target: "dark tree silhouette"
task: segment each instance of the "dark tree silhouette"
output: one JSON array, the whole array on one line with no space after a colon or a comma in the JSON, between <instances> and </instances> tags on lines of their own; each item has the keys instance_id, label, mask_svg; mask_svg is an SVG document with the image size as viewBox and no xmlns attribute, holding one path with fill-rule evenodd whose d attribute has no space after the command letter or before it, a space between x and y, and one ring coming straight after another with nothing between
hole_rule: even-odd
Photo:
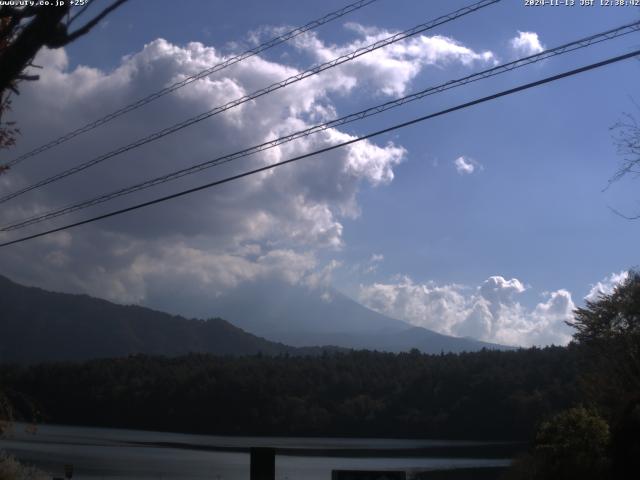
<instances>
[{"instance_id":1,"label":"dark tree silhouette","mask_svg":"<svg viewBox=\"0 0 640 480\"><path fill-rule=\"evenodd\" d=\"M612 432L612 441L611 450L614 478L619 479L628 479L637 478L640 471L640 396L629 403L616 420Z\"/></svg>"},{"instance_id":2,"label":"dark tree silhouette","mask_svg":"<svg viewBox=\"0 0 640 480\"><path fill-rule=\"evenodd\" d=\"M596 479L606 478L607 462L606 458L610 435L608 423L597 414L582 407L577 407L560 412L541 424L536 434L535 445L535 453L544 459L541 478L569 479L578 478L585 479L589 478Z\"/></svg>"},{"instance_id":3,"label":"dark tree silhouette","mask_svg":"<svg viewBox=\"0 0 640 480\"><path fill-rule=\"evenodd\" d=\"M15 144L15 136L19 133L14 122L6 121L3 120L3 114L10 110L11 102L10 97L0 94L0 149L8 148ZM0 58L8 45L8 40L0 35ZM0 32L4 31L10 20L7 16L3 18L0 18ZM7 169L5 167L0 165L0 174Z\"/></svg>"},{"instance_id":4,"label":"dark tree silhouette","mask_svg":"<svg viewBox=\"0 0 640 480\"><path fill-rule=\"evenodd\" d=\"M88 0L83 6L71 9L70 1L58 6L44 5L15 7L6 5L0 6L0 149L11 147L15 144L16 136L19 132L14 123L3 119L3 115L10 110L10 93L18 94L18 82L38 80L39 76L25 73L27 67L35 67L31 62L41 48L60 48L76 40L89 32L105 17L128 0L115 0L81 26L72 31L71 27L75 25L80 17L86 12L94 1ZM0 166L1 175L8 167Z\"/></svg>"},{"instance_id":5,"label":"dark tree silhouette","mask_svg":"<svg viewBox=\"0 0 640 480\"><path fill-rule=\"evenodd\" d=\"M14 7L5 5L0 8L0 41L3 47L0 53L0 93L4 94L7 89L14 90L16 82L23 80L33 80L37 77L23 74L41 47L56 48L63 47L91 31L101 20L128 0L114 0L112 3L76 30L71 31L71 26L88 8L93 2L88 1L71 15L71 7L68 1L59 6L36 6Z\"/></svg>"},{"instance_id":6,"label":"dark tree silhouette","mask_svg":"<svg viewBox=\"0 0 640 480\"><path fill-rule=\"evenodd\" d=\"M10 97L0 99L0 149L11 147L15 144L15 138L19 131L15 126L15 122L7 121L3 121L2 118L3 113L10 110L11 102ZM2 171L3 166L0 166L0 174Z\"/></svg>"},{"instance_id":7,"label":"dark tree silhouette","mask_svg":"<svg viewBox=\"0 0 640 480\"><path fill-rule=\"evenodd\" d=\"M594 301L586 301L585 308L576 308L575 313L575 321L567 322L577 330L573 338L579 343L588 345L629 336L640 336L640 271L630 271L626 280L614 288L612 294L602 294Z\"/></svg>"},{"instance_id":8,"label":"dark tree silhouette","mask_svg":"<svg viewBox=\"0 0 640 480\"><path fill-rule=\"evenodd\" d=\"M615 479L638 478L640 470L640 311L640 272L631 270L627 279L619 285L609 294L601 294L597 300L586 302L585 308L578 308L575 312L575 320L572 324L577 328L574 338L584 350L585 363L583 383L588 389L587 399L596 405L609 419L612 426L612 439L611 452L614 475Z\"/></svg>"},{"instance_id":9,"label":"dark tree silhouette","mask_svg":"<svg viewBox=\"0 0 640 480\"><path fill-rule=\"evenodd\" d=\"M591 399L600 405L603 411L607 412L609 416L615 416L621 407L640 394L640 272L631 271L625 281L619 285L609 294L601 294L596 301L587 301L585 307L576 309L574 322L569 323L576 328L575 341L583 347L585 359L585 383L591 390Z\"/></svg>"},{"instance_id":10,"label":"dark tree silhouette","mask_svg":"<svg viewBox=\"0 0 640 480\"><path fill-rule=\"evenodd\" d=\"M610 442L610 435L608 423L595 412L582 407L575 407L554 414L541 423L536 432L531 451L515 460L510 470L502 480L571 480L575 479L592 480L610 480L610 464L608 453Z\"/></svg>"}]
</instances>

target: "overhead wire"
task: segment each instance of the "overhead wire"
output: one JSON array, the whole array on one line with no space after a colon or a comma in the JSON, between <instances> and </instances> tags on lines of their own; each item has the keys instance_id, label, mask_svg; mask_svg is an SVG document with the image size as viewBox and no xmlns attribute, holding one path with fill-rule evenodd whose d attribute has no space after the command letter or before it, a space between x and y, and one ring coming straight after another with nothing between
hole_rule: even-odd
<instances>
[{"instance_id":1,"label":"overhead wire","mask_svg":"<svg viewBox=\"0 0 640 480\"><path fill-rule=\"evenodd\" d=\"M522 58L431 87L419 91L333 120L282 136L278 138L172 172L86 200L38 214L11 224L1 227L0 231L10 231L19 229L109 201L113 199L161 184L257 153L273 148L291 141L369 117L423 98L480 80L492 77L553 57L581 49L640 30L640 20L592 35Z\"/></svg>"},{"instance_id":2,"label":"overhead wire","mask_svg":"<svg viewBox=\"0 0 640 480\"><path fill-rule=\"evenodd\" d=\"M629 59L640 55L640 49L628 53L613 57L594 63L531 82L468 102L375 131L368 134L285 160L184 190L157 198L69 224L1 243L0 247L4 247L94 222L112 217L184 196L266 171L353 144L434 118L536 87Z\"/></svg>"},{"instance_id":3,"label":"overhead wire","mask_svg":"<svg viewBox=\"0 0 640 480\"><path fill-rule=\"evenodd\" d=\"M316 66L278 82L203 113L126 145L47 178L0 197L0 203L6 202L23 194L75 174L102 162L186 128L218 114L312 76L324 71L355 59L365 54L449 22L499 2L503 0L482 0L427 22L355 50L332 60Z\"/></svg>"},{"instance_id":4,"label":"overhead wire","mask_svg":"<svg viewBox=\"0 0 640 480\"><path fill-rule=\"evenodd\" d=\"M255 47L187 77L93 121L82 126L19 156L4 164L3 167L11 167L64 143L80 135L95 129L119 117L137 109L183 87L265 51L288 41L300 35L362 8L379 0L358 0L338 10L329 13L324 16L269 40ZM69 21L73 22L91 4L89 2Z\"/></svg>"}]
</instances>

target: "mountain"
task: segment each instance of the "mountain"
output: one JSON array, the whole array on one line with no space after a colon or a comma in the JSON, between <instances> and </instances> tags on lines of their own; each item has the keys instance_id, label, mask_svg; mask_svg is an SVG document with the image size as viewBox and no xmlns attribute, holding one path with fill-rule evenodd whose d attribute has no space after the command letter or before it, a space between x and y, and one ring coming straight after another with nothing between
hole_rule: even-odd
<instances>
[{"instance_id":1,"label":"mountain","mask_svg":"<svg viewBox=\"0 0 640 480\"><path fill-rule=\"evenodd\" d=\"M214 297L208 309L218 317L207 320L190 319L140 306L123 306L89 296L49 292L38 288L22 286L0 275L0 362L31 363L45 361L61 361L126 356L139 353L176 356L192 352L225 355L267 354L316 355L328 350L351 348L398 352L416 348L426 353L476 351L483 348L502 349L506 347L464 338L451 337L384 316L365 307L336 291L292 286L283 284L250 284L227 295Z\"/></svg>"},{"instance_id":2,"label":"mountain","mask_svg":"<svg viewBox=\"0 0 640 480\"><path fill-rule=\"evenodd\" d=\"M268 354L320 354L323 348L294 348L250 334L222 319L198 320L189 319L137 306L124 306L88 296L48 292L38 288L22 286L0 276L0 362L30 363L52 361L82 360L107 357L120 357L139 353L175 356L191 352L238 355L263 353Z\"/></svg>"},{"instance_id":3,"label":"mountain","mask_svg":"<svg viewBox=\"0 0 640 480\"><path fill-rule=\"evenodd\" d=\"M447 336L388 317L365 307L341 293L332 289L310 288L271 282L247 283L224 295L215 297L206 308L242 328L271 340L295 346L314 345L334 345L339 347L399 352L416 348L425 353L475 351L483 349L506 349L507 347L466 338Z\"/></svg>"}]
</instances>

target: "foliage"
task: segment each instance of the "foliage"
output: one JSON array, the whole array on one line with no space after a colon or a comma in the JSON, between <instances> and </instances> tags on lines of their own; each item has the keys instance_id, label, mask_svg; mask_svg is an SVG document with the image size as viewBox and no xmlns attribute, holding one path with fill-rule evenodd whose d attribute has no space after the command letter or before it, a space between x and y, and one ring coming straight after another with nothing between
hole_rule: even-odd
<instances>
[{"instance_id":1,"label":"foliage","mask_svg":"<svg viewBox=\"0 0 640 480\"><path fill-rule=\"evenodd\" d=\"M636 398L628 403L622 412L615 421L612 433L612 445L611 452L614 478L619 480L637 478L640 471L640 398Z\"/></svg>"},{"instance_id":2,"label":"foliage","mask_svg":"<svg viewBox=\"0 0 640 480\"><path fill-rule=\"evenodd\" d=\"M626 279L609 294L601 293L597 299L587 301L585 307L576 309L574 321L569 323L576 328L574 345L579 354L577 375L583 401L591 405L594 409L574 408L557 414L541 424L537 432L533 451L518 459L509 473L509 479L521 480L590 478L597 479L614 478L618 480L638 477L640 470L640 272L631 271ZM610 433L609 425L614 425Z\"/></svg>"},{"instance_id":3,"label":"foliage","mask_svg":"<svg viewBox=\"0 0 640 480\"><path fill-rule=\"evenodd\" d=\"M0 92L0 150L14 146L16 141L16 137L19 133L19 131L16 127L14 122L5 120L4 115L11 110L11 100L8 95L4 95ZM0 175L7 170L6 166L0 164ZM5 42L0 41L0 56L5 46ZM0 23L1 25L2 19L1 18Z\"/></svg>"},{"instance_id":4,"label":"foliage","mask_svg":"<svg viewBox=\"0 0 640 480\"><path fill-rule=\"evenodd\" d=\"M0 480L48 480L50 477L42 471L34 467L22 464L12 457L0 452Z\"/></svg>"},{"instance_id":5,"label":"foliage","mask_svg":"<svg viewBox=\"0 0 640 480\"><path fill-rule=\"evenodd\" d=\"M114 0L111 4L81 26L72 31L70 27L87 9L90 3L85 1L83 6L72 9L71 2L60 2L59 6L51 2L30 2L34 5L17 6L20 2L12 2L16 5L4 4L0 6L0 149L13 146L19 130L15 126L14 122L3 121L3 114L10 110L10 93L18 94L18 82L38 80L39 76L24 72L29 67L37 67L31 63L38 52L42 47L57 48L65 46L90 32L98 23L127 0ZM0 175L8 170L7 166L0 165Z\"/></svg>"},{"instance_id":6,"label":"foliage","mask_svg":"<svg viewBox=\"0 0 640 480\"><path fill-rule=\"evenodd\" d=\"M545 459L543 470L545 474L543 478L569 479L578 478L591 478L598 479L603 478L607 469L606 458L610 435L608 423L595 413L582 407L576 407L559 413L542 423L536 434L534 453Z\"/></svg>"},{"instance_id":7,"label":"foliage","mask_svg":"<svg viewBox=\"0 0 640 480\"><path fill-rule=\"evenodd\" d=\"M536 433L532 451L517 458L504 480L572 480L577 478L587 480L604 480L611 477L608 455L610 436L608 423L596 413L579 406L557 413L541 423Z\"/></svg>"},{"instance_id":8,"label":"foliage","mask_svg":"<svg viewBox=\"0 0 640 480\"><path fill-rule=\"evenodd\" d=\"M593 344L613 339L619 339L625 337L634 337L640 334L640 272L631 271L625 281L614 288L613 292L609 294L600 294L596 300L587 300L585 308L577 308L575 312L575 320L569 324L577 329L574 338L578 343Z\"/></svg>"},{"instance_id":9,"label":"foliage","mask_svg":"<svg viewBox=\"0 0 640 480\"><path fill-rule=\"evenodd\" d=\"M630 271L626 280L614 288L611 294L602 294L594 301L587 301L585 307L575 310L575 320L570 324L576 328L574 339L582 348L583 354L582 379L587 395L586 400L597 405L611 420L627 403L640 394L640 272Z\"/></svg>"},{"instance_id":10,"label":"foliage","mask_svg":"<svg viewBox=\"0 0 640 480\"><path fill-rule=\"evenodd\" d=\"M26 367L6 366L0 368L8 387L31 398L47 422L219 434L268 435L316 435L500 439L527 439L544 413L569 407L579 398L575 381L577 356L574 348L552 347L517 351L484 351L464 354L424 355L416 352L397 354L363 351L310 357L269 356L221 357L195 354L176 358L142 356L71 364L45 364Z\"/></svg>"},{"instance_id":11,"label":"foliage","mask_svg":"<svg viewBox=\"0 0 640 480\"><path fill-rule=\"evenodd\" d=\"M8 148L15 145L15 138L19 131L15 126L15 122L3 120L3 114L10 110L11 102L8 96L4 98L0 97L0 149ZM0 166L0 174L4 171L5 167Z\"/></svg>"},{"instance_id":12,"label":"foliage","mask_svg":"<svg viewBox=\"0 0 640 480\"><path fill-rule=\"evenodd\" d=\"M86 10L90 2L72 11L71 2L61 2L59 6L46 3L24 6L4 5L0 6L0 97L8 90L16 91L16 83L22 80L37 80L38 76L28 75L24 73L25 68L32 66L31 62L40 49L44 47L53 49L63 47L76 40L89 32L104 18L128 0L114 0L111 4L81 26L72 31L71 26Z\"/></svg>"}]
</instances>

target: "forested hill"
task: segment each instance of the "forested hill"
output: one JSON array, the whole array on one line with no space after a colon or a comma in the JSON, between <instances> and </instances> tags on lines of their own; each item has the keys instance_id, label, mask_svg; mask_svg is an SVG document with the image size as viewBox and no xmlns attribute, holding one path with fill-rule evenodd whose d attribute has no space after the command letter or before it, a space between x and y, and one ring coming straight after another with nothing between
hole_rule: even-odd
<instances>
[{"instance_id":1,"label":"forested hill","mask_svg":"<svg viewBox=\"0 0 640 480\"><path fill-rule=\"evenodd\" d=\"M0 362L33 363L47 361L81 360L110 357L120 357L139 353L175 356L192 352L239 355L263 353L268 355L283 354L319 354L324 350L320 348L295 348L250 334L222 319L194 320L168 314L137 306L124 306L83 295L76 295L48 292L38 288L21 286L0 275Z\"/></svg>"}]
</instances>

